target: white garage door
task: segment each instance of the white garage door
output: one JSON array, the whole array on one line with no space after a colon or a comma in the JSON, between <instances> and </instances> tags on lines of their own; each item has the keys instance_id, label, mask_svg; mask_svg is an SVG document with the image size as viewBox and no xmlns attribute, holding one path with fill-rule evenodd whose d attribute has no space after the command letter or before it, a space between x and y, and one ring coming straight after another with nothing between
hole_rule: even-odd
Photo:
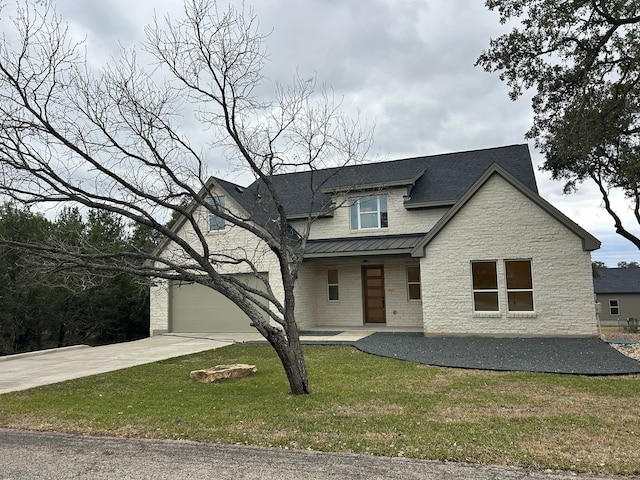
<instances>
[{"instance_id":1,"label":"white garage door","mask_svg":"<svg viewBox=\"0 0 640 480\"><path fill-rule=\"evenodd\" d=\"M170 332L179 333L257 332L254 328L250 326L250 320L240 308L221 294L209 288L194 283L194 284L171 285L171 303ZM242 281L255 287L259 282L252 275L236 275L235 277Z\"/></svg>"}]
</instances>

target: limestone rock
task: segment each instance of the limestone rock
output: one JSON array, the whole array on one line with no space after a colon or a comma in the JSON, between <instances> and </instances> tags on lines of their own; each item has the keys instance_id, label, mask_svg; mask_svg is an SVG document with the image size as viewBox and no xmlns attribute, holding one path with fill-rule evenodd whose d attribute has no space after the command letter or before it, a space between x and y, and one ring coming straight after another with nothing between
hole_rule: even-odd
<instances>
[{"instance_id":1,"label":"limestone rock","mask_svg":"<svg viewBox=\"0 0 640 480\"><path fill-rule=\"evenodd\" d=\"M213 383L225 379L241 378L255 373L257 369L255 365L241 364L235 364L231 365L219 365L212 368L192 371L190 374L190 378L204 383Z\"/></svg>"}]
</instances>

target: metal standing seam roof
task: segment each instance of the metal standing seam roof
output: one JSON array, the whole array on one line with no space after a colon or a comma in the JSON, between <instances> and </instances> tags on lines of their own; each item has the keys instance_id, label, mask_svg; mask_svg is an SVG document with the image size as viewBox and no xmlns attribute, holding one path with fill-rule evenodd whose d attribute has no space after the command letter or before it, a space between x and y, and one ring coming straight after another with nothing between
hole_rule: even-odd
<instances>
[{"instance_id":1,"label":"metal standing seam roof","mask_svg":"<svg viewBox=\"0 0 640 480\"><path fill-rule=\"evenodd\" d=\"M636 293L640 294L640 268L633 267L627 268L600 268L598 272L599 276L594 279L594 290L596 294L609 294Z\"/></svg>"},{"instance_id":2,"label":"metal standing seam roof","mask_svg":"<svg viewBox=\"0 0 640 480\"><path fill-rule=\"evenodd\" d=\"M350 256L368 254L395 254L410 253L419 242L425 237L426 233L413 234L391 235L368 237L358 237L331 239L309 240L305 252L305 258L335 256Z\"/></svg>"}]
</instances>

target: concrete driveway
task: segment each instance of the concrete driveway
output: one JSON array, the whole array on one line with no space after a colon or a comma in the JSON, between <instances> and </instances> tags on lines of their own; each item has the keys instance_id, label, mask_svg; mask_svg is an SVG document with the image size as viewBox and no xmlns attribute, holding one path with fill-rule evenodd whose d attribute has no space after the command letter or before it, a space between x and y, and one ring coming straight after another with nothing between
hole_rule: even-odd
<instances>
[{"instance_id":1,"label":"concrete driveway","mask_svg":"<svg viewBox=\"0 0 640 480\"><path fill-rule=\"evenodd\" d=\"M0 394L21 390L107 372L213 349L237 343L266 341L258 332L252 333L187 334L166 334L135 341L96 347L81 345L0 357ZM315 332L310 336L301 335L301 341L307 343L352 343L373 333L373 330L361 329L355 331L335 332Z\"/></svg>"},{"instance_id":2,"label":"concrete driveway","mask_svg":"<svg viewBox=\"0 0 640 480\"><path fill-rule=\"evenodd\" d=\"M199 335L161 335L135 341L96 347L91 347L83 345L0 357L0 394L11 392L107 372L222 347L238 342L257 340L263 338L257 333L239 333L241 334Z\"/></svg>"}]
</instances>

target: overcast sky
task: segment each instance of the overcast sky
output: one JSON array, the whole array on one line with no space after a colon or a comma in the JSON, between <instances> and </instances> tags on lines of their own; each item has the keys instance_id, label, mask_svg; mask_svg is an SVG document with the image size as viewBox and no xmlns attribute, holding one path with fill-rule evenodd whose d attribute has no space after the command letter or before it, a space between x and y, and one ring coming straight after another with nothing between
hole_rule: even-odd
<instances>
[{"instance_id":1,"label":"overcast sky","mask_svg":"<svg viewBox=\"0 0 640 480\"><path fill-rule=\"evenodd\" d=\"M362 117L376 124L372 157L394 159L525 143L524 135L531 123L531 106L527 98L514 102L508 99L506 86L494 75L474 66L476 58L488 45L489 39L503 33L507 27L500 25L496 14L488 11L479 0L253 0L262 31L272 32L267 41L270 59L265 71L270 80L288 83L298 67L302 73L316 74L319 82L332 86L347 108L360 111ZM99 61L117 53L120 45L131 47L143 40L143 27L152 21L154 10L160 17L168 12L180 17L182 0L57 0L58 9L73 31L87 37L89 58ZM602 207L600 198L594 186L584 184L577 193L567 196L562 193L563 182L550 181L548 172L538 171L543 158L534 149L533 142L529 142L540 194L564 213L602 241L601 249L593 253L593 258L614 266L620 261L640 261L640 252L629 242L615 234L612 221ZM619 195L618 208L629 230L639 232L627 205Z\"/></svg>"}]
</instances>

